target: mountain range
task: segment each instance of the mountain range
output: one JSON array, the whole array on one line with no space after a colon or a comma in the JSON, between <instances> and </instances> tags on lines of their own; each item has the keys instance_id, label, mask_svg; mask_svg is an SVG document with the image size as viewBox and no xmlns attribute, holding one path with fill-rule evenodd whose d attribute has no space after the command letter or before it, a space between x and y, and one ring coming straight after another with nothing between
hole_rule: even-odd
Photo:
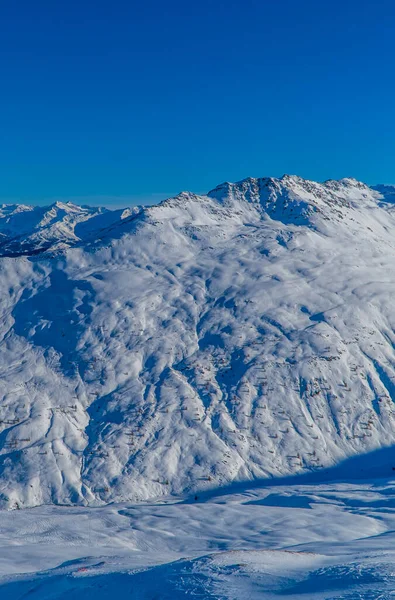
<instances>
[{"instance_id":1,"label":"mountain range","mask_svg":"<svg viewBox=\"0 0 395 600\"><path fill-rule=\"evenodd\" d=\"M395 442L395 187L382 185L371 187L351 178L318 183L287 175L280 178L249 178L237 183L223 183L204 196L184 192L157 205L113 211L58 202L48 207L2 205L0 213L0 505L9 509L50 503L95 505L196 493L231 483L313 472Z\"/></svg>"}]
</instances>

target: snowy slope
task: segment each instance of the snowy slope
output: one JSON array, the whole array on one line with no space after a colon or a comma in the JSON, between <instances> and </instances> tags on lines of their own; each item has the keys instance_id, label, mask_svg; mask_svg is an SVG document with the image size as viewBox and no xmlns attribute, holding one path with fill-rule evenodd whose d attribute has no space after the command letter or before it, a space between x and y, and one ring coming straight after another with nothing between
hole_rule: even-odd
<instances>
[{"instance_id":1,"label":"snowy slope","mask_svg":"<svg viewBox=\"0 0 395 600\"><path fill-rule=\"evenodd\" d=\"M0 230L6 238L0 262L0 490L3 507L138 500L222 486L233 480L248 480L314 470L395 442L395 305L395 219L392 188L380 186L374 189L352 179L317 183L286 175L280 179L248 179L235 184L223 184L205 196L184 193L157 206L124 212L87 209L66 205L47 209L3 208Z\"/></svg>"},{"instance_id":2,"label":"snowy slope","mask_svg":"<svg viewBox=\"0 0 395 600\"><path fill-rule=\"evenodd\" d=\"M294 600L322 600L393 599L394 589L395 487L390 479L314 485L288 485L253 488L246 486L230 494L218 493L208 501L125 504L110 505L97 508L44 506L22 511L0 511L0 592L2 600L106 600L117 598L140 600L183 600L197 597L202 600L274 600L282 597Z\"/></svg>"}]
</instances>

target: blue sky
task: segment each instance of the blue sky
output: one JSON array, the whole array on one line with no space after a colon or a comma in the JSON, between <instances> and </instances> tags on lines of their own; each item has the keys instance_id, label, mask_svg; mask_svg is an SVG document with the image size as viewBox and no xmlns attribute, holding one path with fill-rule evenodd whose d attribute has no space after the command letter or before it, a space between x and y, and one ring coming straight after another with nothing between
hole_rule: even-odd
<instances>
[{"instance_id":1,"label":"blue sky","mask_svg":"<svg viewBox=\"0 0 395 600\"><path fill-rule=\"evenodd\" d=\"M395 183L395 84L394 73L395 3L391 0L236 0L166 0L67 0L15 0L0 4L0 201L48 202L56 198L119 205L134 202L152 202L185 189L203 193L226 179L233 181L248 176L279 176L286 172L317 180L350 176L372 183Z\"/></svg>"}]
</instances>

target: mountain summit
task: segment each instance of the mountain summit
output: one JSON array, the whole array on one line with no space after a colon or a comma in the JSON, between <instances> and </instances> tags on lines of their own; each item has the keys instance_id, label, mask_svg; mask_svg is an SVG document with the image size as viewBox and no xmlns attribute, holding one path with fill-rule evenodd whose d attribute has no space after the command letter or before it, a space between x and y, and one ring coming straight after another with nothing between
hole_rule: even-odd
<instances>
[{"instance_id":1,"label":"mountain summit","mask_svg":"<svg viewBox=\"0 0 395 600\"><path fill-rule=\"evenodd\" d=\"M224 183L204 196L185 192L156 206L114 211L57 203L49 207L5 206L0 207L0 383L0 502L5 507L32 506L45 503L90 504L144 499L222 486L232 482L314 471L395 441L395 309L395 241L394 188L385 185L372 188L353 179L318 183L287 175L281 178L246 179L237 183Z\"/></svg>"}]
</instances>

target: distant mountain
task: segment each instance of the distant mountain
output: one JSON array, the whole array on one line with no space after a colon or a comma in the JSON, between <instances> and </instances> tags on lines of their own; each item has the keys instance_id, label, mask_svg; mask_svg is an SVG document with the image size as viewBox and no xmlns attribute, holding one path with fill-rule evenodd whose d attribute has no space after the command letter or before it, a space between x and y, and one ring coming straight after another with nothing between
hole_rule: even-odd
<instances>
[{"instance_id":1,"label":"distant mountain","mask_svg":"<svg viewBox=\"0 0 395 600\"><path fill-rule=\"evenodd\" d=\"M220 185L205 196L184 192L158 205L115 211L57 203L49 207L1 206L0 215L0 499L3 507L30 506L45 503L98 503L149 498L224 485L229 482L315 470L369 450L395 443L395 218L393 207L395 188L387 186L370 187L353 179L318 183L287 175L281 178L250 179Z\"/></svg>"},{"instance_id":2,"label":"distant mountain","mask_svg":"<svg viewBox=\"0 0 395 600\"><path fill-rule=\"evenodd\" d=\"M49 206L44 207L19 205L0 205L0 256L30 255L53 249L64 249L93 236L99 237L101 231L140 209L132 209L112 211L102 208L82 207L69 203L57 202Z\"/></svg>"}]
</instances>

